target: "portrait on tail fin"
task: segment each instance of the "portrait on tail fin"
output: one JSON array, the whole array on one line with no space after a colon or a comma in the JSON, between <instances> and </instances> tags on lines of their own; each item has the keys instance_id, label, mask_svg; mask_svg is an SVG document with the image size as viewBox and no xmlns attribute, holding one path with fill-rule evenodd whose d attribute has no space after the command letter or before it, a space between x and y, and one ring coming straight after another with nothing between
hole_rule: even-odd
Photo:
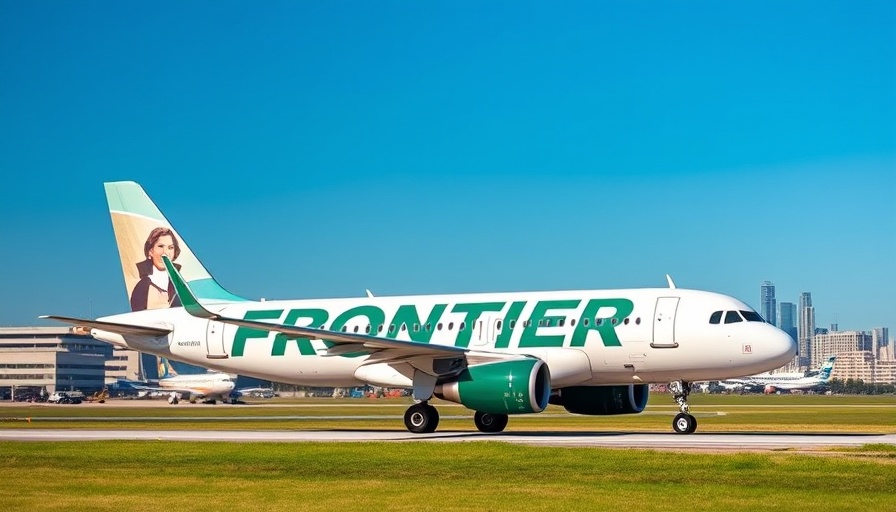
<instances>
[{"instance_id":1,"label":"portrait on tail fin","mask_svg":"<svg viewBox=\"0 0 896 512\"><path fill-rule=\"evenodd\" d=\"M173 262L180 254L180 245L178 239L171 229L164 227L157 227L151 231L146 240L143 249L145 258L136 263L139 280L133 287L130 297L130 303L132 311L180 306L180 301L169 278L162 259L162 254L167 255ZM174 263L175 267L179 269L181 265Z\"/></svg>"}]
</instances>

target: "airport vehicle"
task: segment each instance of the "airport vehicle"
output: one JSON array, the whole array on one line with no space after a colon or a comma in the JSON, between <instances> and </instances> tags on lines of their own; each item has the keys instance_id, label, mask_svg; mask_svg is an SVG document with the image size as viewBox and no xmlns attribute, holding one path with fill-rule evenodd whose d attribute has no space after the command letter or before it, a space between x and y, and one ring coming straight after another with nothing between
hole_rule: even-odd
<instances>
[{"instance_id":1,"label":"airport vehicle","mask_svg":"<svg viewBox=\"0 0 896 512\"><path fill-rule=\"evenodd\" d=\"M47 400L48 403L65 404L78 404L82 403L82 395L70 392L58 391L50 395L50 396Z\"/></svg>"},{"instance_id":2,"label":"airport vehicle","mask_svg":"<svg viewBox=\"0 0 896 512\"><path fill-rule=\"evenodd\" d=\"M668 288L619 289L404 296L369 296L357 298L255 301L234 295L219 285L138 184L129 181L104 184L132 311L91 320L61 316L43 316L75 325L74 329L110 343L227 372L298 385L344 387L369 385L411 389L416 402L404 412L405 428L416 433L434 432L440 415L428 401L434 396L461 404L474 411L474 424L483 432L502 432L510 415L542 412L550 402L580 415L637 414L646 408L649 382L667 383L680 411L673 420L673 429L681 434L695 432L697 424L687 402L691 381L716 380L778 368L793 358L797 347L789 335L767 323L747 304L724 294L677 288L667 275ZM308 246L321 243L308 236ZM351 247L336 247L332 250L355 250Z\"/></svg>"},{"instance_id":3,"label":"airport vehicle","mask_svg":"<svg viewBox=\"0 0 896 512\"><path fill-rule=\"evenodd\" d=\"M108 388L103 388L105 389L100 390L85 398L85 401L89 402L104 403L109 397L109 393Z\"/></svg>"}]
</instances>

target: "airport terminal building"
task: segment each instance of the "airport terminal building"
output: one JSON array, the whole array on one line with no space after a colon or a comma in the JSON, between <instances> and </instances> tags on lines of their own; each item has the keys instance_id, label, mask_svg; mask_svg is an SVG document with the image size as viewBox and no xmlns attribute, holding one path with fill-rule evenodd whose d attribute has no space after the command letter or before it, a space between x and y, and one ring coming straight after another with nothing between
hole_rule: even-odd
<instances>
[{"instance_id":1,"label":"airport terminal building","mask_svg":"<svg viewBox=\"0 0 896 512\"><path fill-rule=\"evenodd\" d=\"M72 334L68 327L33 327L19 328L0 328L0 399L14 400L16 395L22 396L43 393L77 390L90 393L103 389L106 383L106 366L113 354L112 346L88 336Z\"/></svg>"},{"instance_id":2,"label":"airport terminal building","mask_svg":"<svg viewBox=\"0 0 896 512\"><path fill-rule=\"evenodd\" d=\"M90 394L108 387L111 391L119 381L141 381L158 379L158 359L153 355L113 346L87 335L74 334L69 327L0 327L0 400L26 399L31 396L48 395L58 391L79 391ZM172 366L181 374L206 373L205 368L178 362L171 361ZM271 382L240 376L240 385L271 387Z\"/></svg>"}]
</instances>

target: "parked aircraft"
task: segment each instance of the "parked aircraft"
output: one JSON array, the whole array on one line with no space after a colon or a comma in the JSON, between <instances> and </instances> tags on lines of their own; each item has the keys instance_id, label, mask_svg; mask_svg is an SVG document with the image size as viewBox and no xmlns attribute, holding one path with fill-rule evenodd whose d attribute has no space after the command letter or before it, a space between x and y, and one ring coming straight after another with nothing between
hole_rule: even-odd
<instances>
[{"instance_id":1,"label":"parked aircraft","mask_svg":"<svg viewBox=\"0 0 896 512\"><path fill-rule=\"evenodd\" d=\"M234 377L224 372L214 371L199 374L179 375L171 366L167 358L159 358L159 373L160 377L157 385L135 385L135 389L167 393L169 397L168 402L176 405L180 399L186 399L192 402L198 400L214 404L217 400L226 401L237 401L234 394L235 386Z\"/></svg>"},{"instance_id":2,"label":"parked aircraft","mask_svg":"<svg viewBox=\"0 0 896 512\"><path fill-rule=\"evenodd\" d=\"M778 374L766 373L752 376L748 380L748 384L752 386L760 386L765 388L766 392L773 392L777 390L807 390L819 387L825 385L830 381L836 358L836 356L830 356L820 370L803 373Z\"/></svg>"},{"instance_id":3,"label":"parked aircraft","mask_svg":"<svg viewBox=\"0 0 896 512\"><path fill-rule=\"evenodd\" d=\"M677 288L667 275L669 288L621 289L405 296L373 296L337 299L253 301L232 294L220 286L137 183L117 182L104 185L133 312L93 319L47 316L71 324L102 341L216 369L284 383L314 386L351 387L366 385L411 389L416 402L404 412L405 428L416 433L434 432L440 415L428 401L434 396L459 403L475 411L474 424L483 432L503 431L510 415L542 412L550 402L580 415L637 414L646 408L649 382L667 382L680 411L672 422L675 432L690 433L697 429L687 401L691 381L716 380L778 368L793 358L797 347L789 335L767 323L747 304L723 294ZM320 239L298 235L310 247L320 246ZM323 250L352 250L356 248L325 246Z\"/></svg>"}]
</instances>

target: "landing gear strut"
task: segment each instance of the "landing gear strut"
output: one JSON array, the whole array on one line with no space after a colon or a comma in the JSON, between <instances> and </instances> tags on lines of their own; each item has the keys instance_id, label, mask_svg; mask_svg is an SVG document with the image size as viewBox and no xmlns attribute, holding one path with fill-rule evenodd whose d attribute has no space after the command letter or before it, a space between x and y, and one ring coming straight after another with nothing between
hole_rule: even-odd
<instances>
[{"instance_id":1,"label":"landing gear strut","mask_svg":"<svg viewBox=\"0 0 896 512\"><path fill-rule=\"evenodd\" d=\"M439 422L439 415L437 409L424 401L409 407L406 411L404 417L404 422L407 429L413 433L431 433L435 431Z\"/></svg>"},{"instance_id":2,"label":"landing gear strut","mask_svg":"<svg viewBox=\"0 0 896 512\"><path fill-rule=\"evenodd\" d=\"M495 433L503 431L507 425L508 421L508 414L494 414L482 412L476 412L474 416L474 422L479 431L486 433Z\"/></svg>"},{"instance_id":3,"label":"landing gear strut","mask_svg":"<svg viewBox=\"0 0 896 512\"><path fill-rule=\"evenodd\" d=\"M669 383L669 390L675 400L678 404L681 412L675 416L672 424L675 432L685 434L690 434L696 431L697 425L697 421L695 417L689 414L689 406L687 402L687 398L690 392L690 382L680 380Z\"/></svg>"}]
</instances>

